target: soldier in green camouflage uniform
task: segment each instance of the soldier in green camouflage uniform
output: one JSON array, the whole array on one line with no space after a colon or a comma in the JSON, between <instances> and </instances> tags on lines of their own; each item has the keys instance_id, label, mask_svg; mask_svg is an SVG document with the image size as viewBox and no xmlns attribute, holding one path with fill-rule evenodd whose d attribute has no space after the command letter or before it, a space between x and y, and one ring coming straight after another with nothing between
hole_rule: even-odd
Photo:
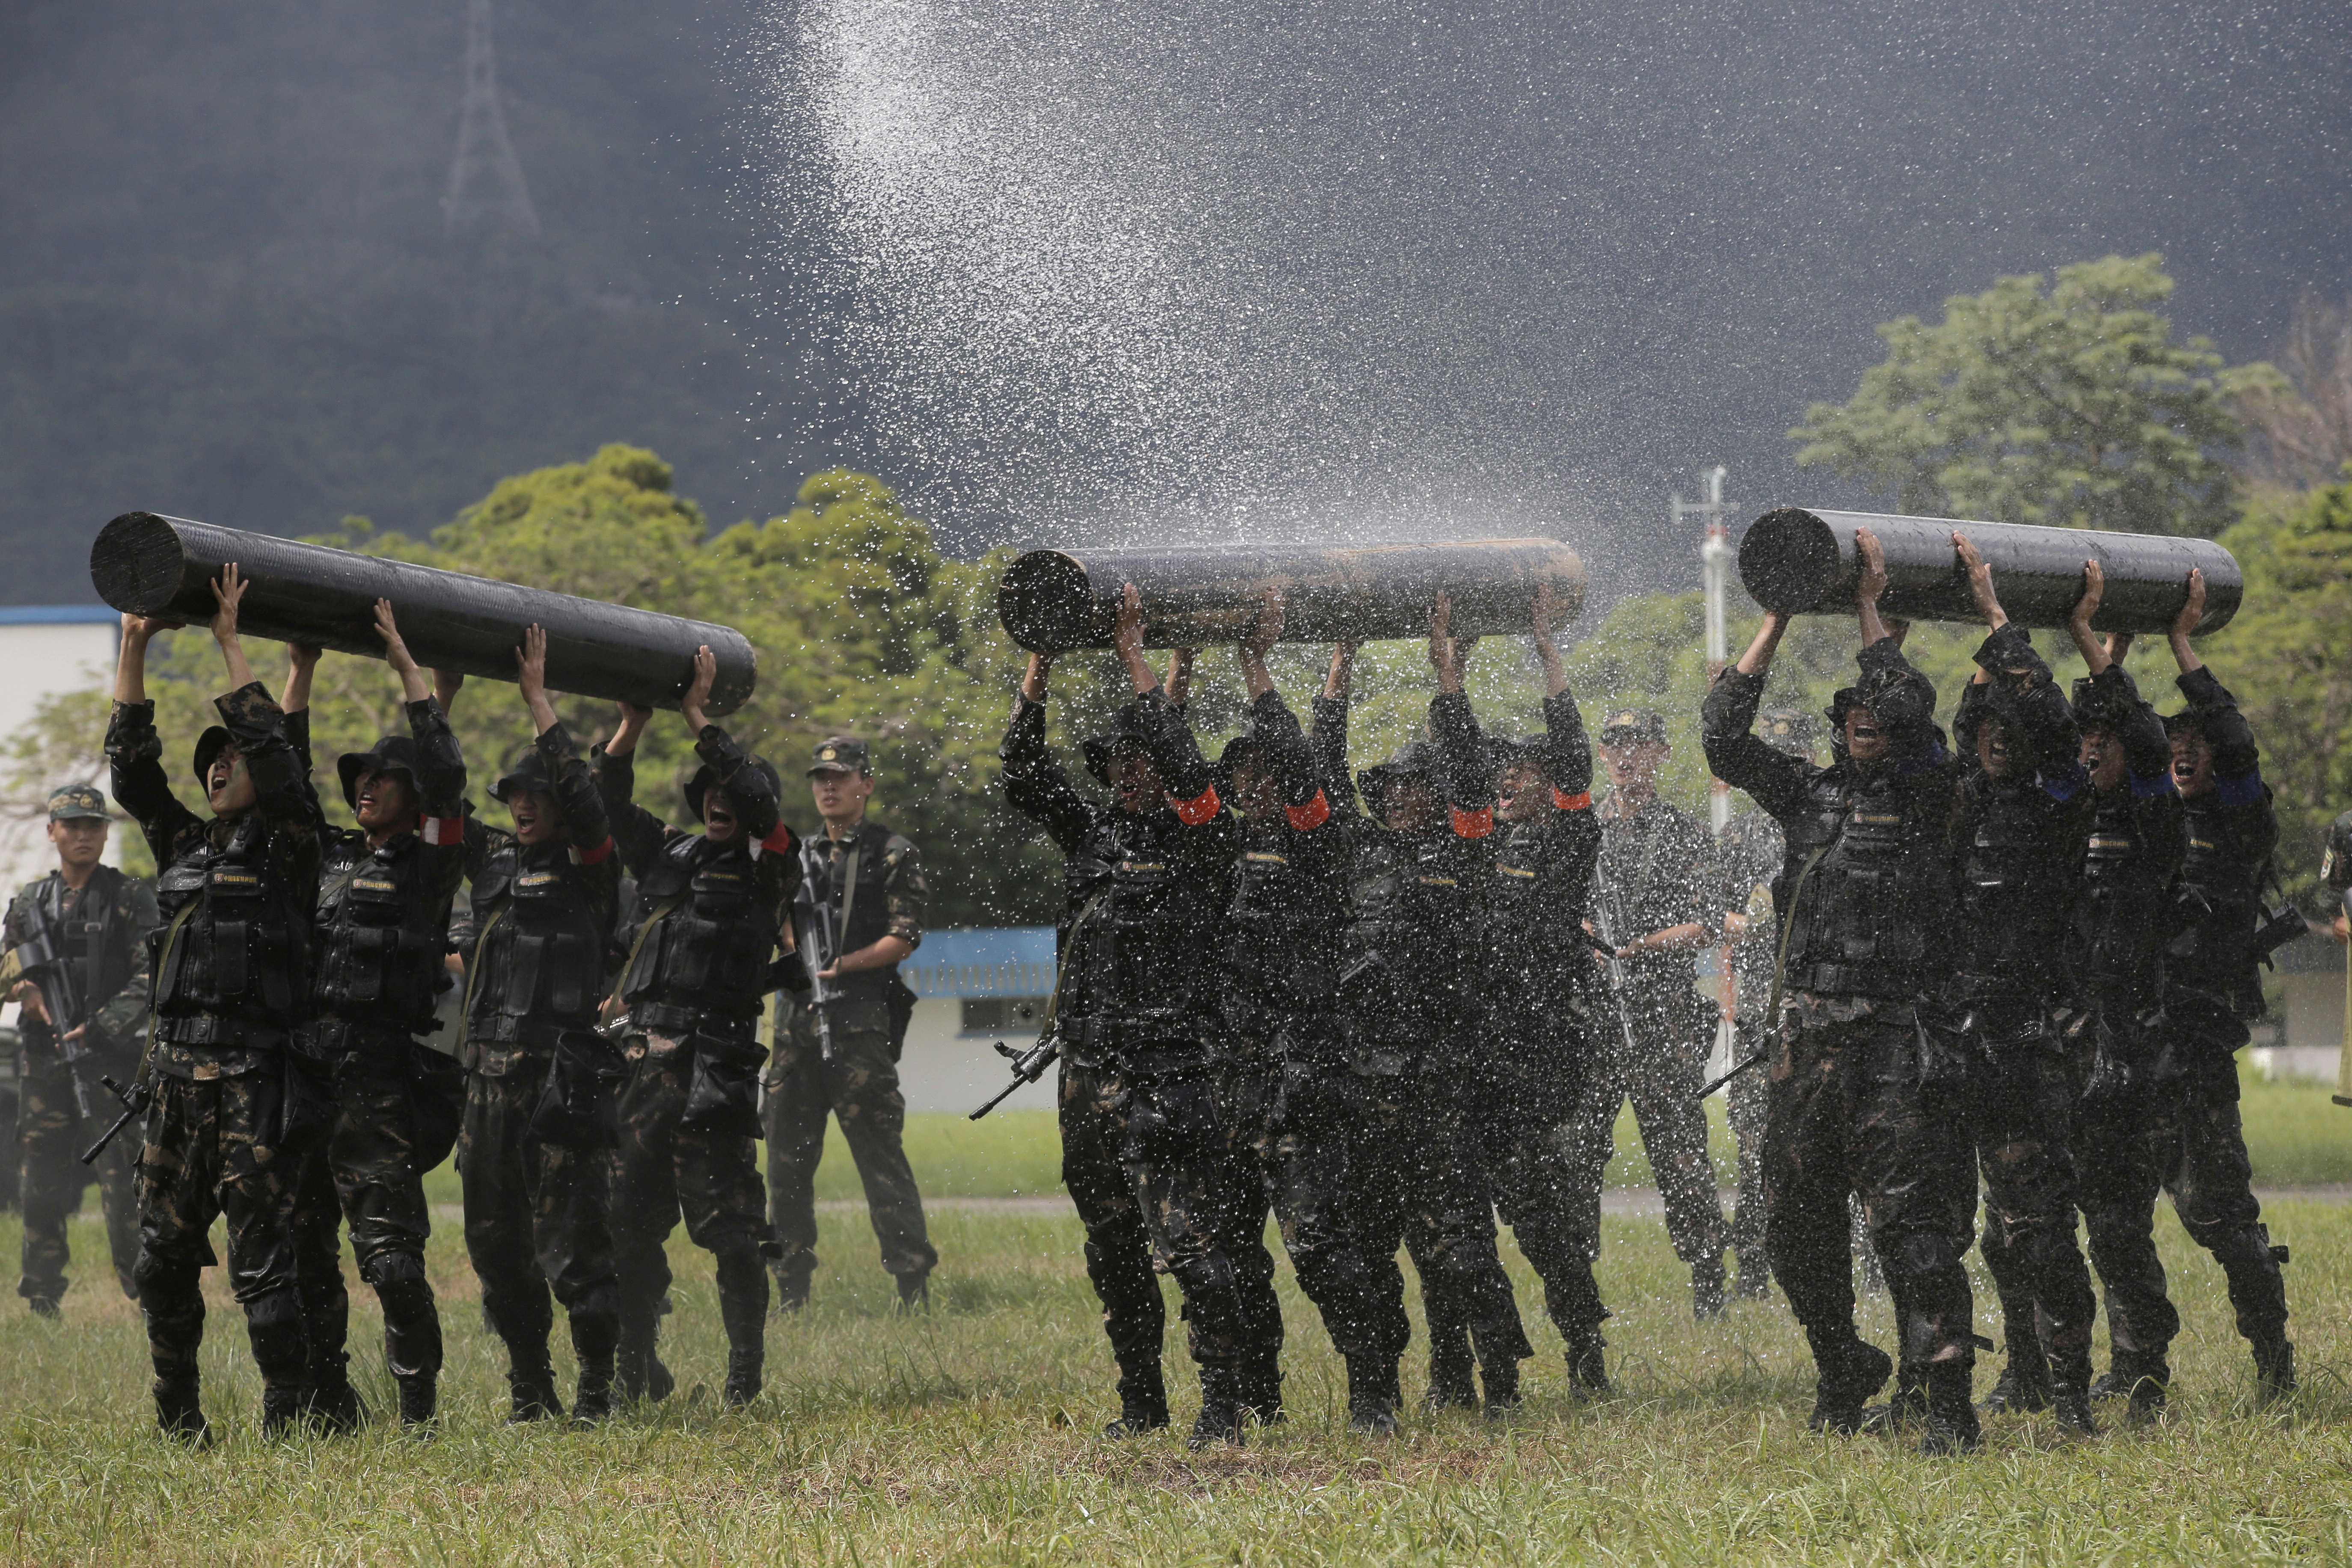
<instances>
[{"instance_id":1,"label":"soldier in green camouflage uniform","mask_svg":"<svg viewBox=\"0 0 2352 1568\"><path fill-rule=\"evenodd\" d=\"M803 877L794 915L799 948L815 980L814 997L780 997L775 1049L765 1076L764 1127L769 1146L770 1215L783 1254L776 1265L782 1309L803 1305L816 1263L814 1189L828 1111L837 1118L861 1177L885 1269L897 1279L902 1304L922 1300L938 1256L929 1242L921 1200L902 1147L905 1109L897 1069L910 995L896 969L921 941L928 892L914 844L864 817L874 782L865 742L838 736L820 743L807 774L826 830L802 842Z\"/></svg>"},{"instance_id":2,"label":"soldier in green camouflage uniform","mask_svg":"<svg viewBox=\"0 0 2352 1568\"><path fill-rule=\"evenodd\" d=\"M92 785L79 784L55 791L47 802L49 839L59 848L60 870L24 886L6 911L0 984L12 986L22 1007L21 1187L24 1217L22 1294L37 1314L55 1319L68 1283L67 1224L89 1180L98 1180L116 1279L126 1295L136 1300L136 1144L120 1140L90 1168L77 1158L112 1118L115 1104L98 1081L102 1074L128 1082L145 1031L150 978L146 940L157 922L154 896L146 883L100 863L110 827L105 797Z\"/></svg>"},{"instance_id":3,"label":"soldier in green camouflage uniform","mask_svg":"<svg viewBox=\"0 0 2352 1568\"><path fill-rule=\"evenodd\" d=\"M229 1286L245 1310L253 1359L263 1378L263 1432L275 1435L299 1418L309 1398L307 1340L292 1231L298 1162L289 1153L320 1119L289 1062L289 1032L308 1010L309 936L318 889L319 841L299 762L285 732L282 711L251 674L236 632L243 585L233 564L213 589L219 605L212 627L234 688L215 702L223 721L198 740L194 766L214 816L202 817L175 799L160 762L162 748L142 680L146 643L163 623L126 615L107 748L114 798L139 821L158 865L159 933L153 998L157 1017L142 1078L152 1097L146 1110L139 1182L141 1248L135 1272L150 1343L159 1425L167 1435L202 1442L210 1435L199 1404L198 1358L205 1312L200 1270L215 1260L207 1235L216 1215L227 1221Z\"/></svg>"}]
</instances>

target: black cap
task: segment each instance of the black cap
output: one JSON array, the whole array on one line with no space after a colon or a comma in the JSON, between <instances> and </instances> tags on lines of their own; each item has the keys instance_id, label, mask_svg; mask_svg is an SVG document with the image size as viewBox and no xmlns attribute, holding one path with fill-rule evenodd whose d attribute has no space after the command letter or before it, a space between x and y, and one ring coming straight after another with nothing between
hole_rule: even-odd
<instances>
[{"instance_id":1,"label":"black cap","mask_svg":"<svg viewBox=\"0 0 2352 1568\"><path fill-rule=\"evenodd\" d=\"M1785 754L1809 759L1813 750L1816 729L1812 716L1799 710L1781 709L1762 712L1756 721L1755 733L1769 745Z\"/></svg>"},{"instance_id":2,"label":"black cap","mask_svg":"<svg viewBox=\"0 0 2352 1568\"><path fill-rule=\"evenodd\" d=\"M1116 753L1121 747L1147 748L1146 731L1141 721L1139 701L1131 700L1114 712L1109 729L1081 742L1081 753L1088 771L1098 782L1109 784L1111 765Z\"/></svg>"},{"instance_id":3,"label":"black cap","mask_svg":"<svg viewBox=\"0 0 2352 1568\"><path fill-rule=\"evenodd\" d=\"M1668 737L1664 721L1657 712L1649 710L1627 708L1613 710L1604 719L1601 727L1601 742L1605 745L1643 742L1667 744Z\"/></svg>"},{"instance_id":4,"label":"black cap","mask_svg":"<svg viewBox=\"0 0 2352 1568\"><path fill-rule=\"evenodd\" d=\"M813 763L806 771L809 777L823 773L871 773L868 745L865 741L849 736L834 736L820 742L814 750Z\"/></svg>"},{"instance_id":5,"label":"black cap","mask_svg":"<svg viewBox=\"0 0 2352 1568\"><path fill-rule=\"evenodd\" d=\"M200 788L209 789L209 772L221 752L234 746L234 739L228 729L221 725L212 725L202 732L194 749L194 771Z\"/></svg>"},{"instance_id":6,"label":"black cap","mask_svg":"<svg viewBox=\"0 0 2352 1568\"><path fill-rule=\"evenodd\" d=\"M337 767L346 805L357 811L357 784L363 775L383 773L404 773L413 798L420 794L417 783L418 749L412 736L388 735L381 738L370 751L341 754ZM421 809L420 798L412 802Z\"/></svg>"},{"instance_id":7,"label":"black cap","mask_svg":"<svg viewBox=\"0 0 2352 1568\"><path fill-rule=\"evenodd\" d=\"M502 803L509 801L516 791L553 793L555 786L555 769L535 744L526 744L517 754L506 771L492 783L488 792L492 798Z\"/></svg>"}]
</instances>

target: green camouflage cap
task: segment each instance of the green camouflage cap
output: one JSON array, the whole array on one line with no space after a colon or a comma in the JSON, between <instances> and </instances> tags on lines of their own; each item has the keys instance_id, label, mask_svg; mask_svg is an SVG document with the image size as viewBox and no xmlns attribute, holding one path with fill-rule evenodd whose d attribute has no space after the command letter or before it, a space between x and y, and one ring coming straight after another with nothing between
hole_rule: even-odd
<instances>
[{"instance_id":1,"label":"green camouflage cap","mask_svg":"<svg viewBox=\"0 0 2352 1568\"><path fill-rule=\"evenodd\" d=\"M1601 740L1604 745L1619 745L1643 742L1664 744L1669 741L1664 718L1654 710L1628 708L1615 710L1607 715L1601 727Z\"/></svg>"},{"instance_id":2,"label":"green camouflage cap","mask_svg":"<svg viewBox=\"0 0 2352 1568\"><path fill-rule=\"evenodd\" d=\"M1816 730L1811 716L1804 712L1788 710L1771 710L1759 715L1754 732L1768 744L1785 754L1809 758L1812 752Z\"/></svg>"},{"instance_id":3,"label":"green camouflage cap","mask_svg":"<svg viewBox=\"0 0 2352 1568\"><path fill-rule=\"evenodd\" d=\"M830 773L870 773L868 746L865 741L848 736L834 736L824 740L815 748L813 763L807 770L809 775Z\"/></svg>"},{"instance_id":4,"label":"green camouflage cap","mask_svg":"<svg viewBox=\"0 0 2352 1568\"><path fill-rule=\"evenodd\" d=\"M47 820L54 821L95 818L103 820L111 818L105 796L95 785L84 784L65 786L55 791L47 798Z\"/></svg>"}]
</instances>

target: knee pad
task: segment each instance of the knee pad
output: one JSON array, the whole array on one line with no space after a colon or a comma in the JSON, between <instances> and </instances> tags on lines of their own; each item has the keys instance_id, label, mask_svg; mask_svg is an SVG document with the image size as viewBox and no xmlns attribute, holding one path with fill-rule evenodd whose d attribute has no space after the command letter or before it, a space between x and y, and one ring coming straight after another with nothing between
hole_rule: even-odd
<instances>
[{"instance_id":1,"label":"knee pad","mask_svg":"<svg viewBox=\"0 0 2352 1568\"><path fill-rule=\"evenodd\" d=\"M1915 1278L1931 1275L1959 1265L1959 1251L1949 1237L1934 1232L1915 1232L1876 1239L1883 1264L1895 1264Z\"/></svg>"},{"instance_id":2,"label":"knee pad","mask_svg":"<svg viewBox=\"0 0 2352 1568\"><path fill-rule=\"evenodd\" d=\"M288 1323L299 1323L304 1316L300 1291L295 1287L280 1287L262 1293L243 1303L248 1325L253 1330L273 1329Z\"/></svg>"},{"instance_id":3,"label":"knee pad","mask_svg":"<svg viewBox=\"0 0 2352 1568\"><path fill-rule=\"evenodd\" d=\"M426 1279L423 1258L418 1254L404 1251L384 1251L373 1255L359 1267L362 1281L381 1291L390 1287L423 1281Z\"/></svg>"},{"instance_id":4,"label":"knee pad","mask_svg":"<svg viewBox=\"0 0 2352 1568\"><path fill-rule=\"evenodd\" d=\"M1231 1261L1221 1253L1212 1253L1178 1263L1171 1268L1189 1302L1196 1299L1207 1300L1238 1296L1236 1279Z\"/></svg>"},{"instance_id":5,"label":"knee pad","mask_svg":"<svg viewBox=\"0 0 2352 1568\"><path fill-rule=\"evenodd\" d=\"M194 1293L203 1265L195 1261L159 1256L142 1246L133 1264L132 1277L139 1288L142 1300Z\"/></svg>"}]
</instances>

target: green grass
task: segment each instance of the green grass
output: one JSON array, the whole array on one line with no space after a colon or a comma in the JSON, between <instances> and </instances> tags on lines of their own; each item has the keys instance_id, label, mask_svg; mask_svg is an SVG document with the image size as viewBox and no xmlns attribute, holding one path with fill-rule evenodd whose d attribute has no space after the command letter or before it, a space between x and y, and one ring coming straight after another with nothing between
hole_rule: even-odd
<instances>
[{"instance_id":1,"label":"green grass","mask_svg":"<svg viewBox=\"0 0 2352 1568\"><path fill-rule=\"evenodd\" d=\"M446 1436L420 1447L382 1425L355 1439L264 1446L254 1431L257 1392L235 1309L215 1294L205 1354L208 1406L226 1440L203 1455L163 1445L148 1428L142 1341L132 1309L89 1285L103 1241L94 1223L76 1224L77 1286L61 1326L0 1310L0 1560L21 1562L711 1563L749 1557L797 1563L1811 1562L2234 1562L2352 1558L2344 1323L2352 1310L2352 1208L2290 1199L2265 1213L2295 1258L2288 1275L2306 1388L2288 1410L2258 1415L2217 1271L2165 1217L2158 1226L2186 1326L2176 1350L2176 1415L2160 1428L2074 1443L2041 1417L1990 1421L1986 1453L1969 1461L1928 1461L1881 1439L1822 1440L1803 1432L1811 1367L1784 1310L1741 1304L1715 1326L1688 1320L1686 1279L1654 1219L1610 1219L1601 1268L1621 1398L1574 1405L1531 1278L1513 1262L1539 1357L1528 1364L1528 1408L1508 1426L1413 1415L1401 1440L1370 1441L1344 1431L1342 1371L1285 1264L1291 1423L1240 1450L1192 1455L1171 1437L1113 1446L1092 1435L1110 1412L1110 1368L1068 1216L946 1206L933 1215L942 1261L930 1315L898 1319L857 1213L827 1210L824 1268L807 1314L771 1327L771 1392L747 1415L720 1414L712 1394L723 1355L707 1258L677 1238L678 1290L666 1348L682 1388L667 1405L593 1433L505 1428L499 1359L482 1331L456 1225L441 1223L430 1263L449 1310ZM920 1169L984 1196L1053 1167L1050 1121L1035 1112L994 1127L925 1118L909 1132ZM2294 1120L2309 1091L2250 1094L2258 1145L2289 1150L2323 1180L2327 1133L2352 1142L2352 1121ZM355 1364L372 1401L388 1403L372 1300L356 1292ZM1169 1356L1180 1420L1197 1400L1172 1331ZM1865 1331L1890 1343L1885 1303L1866 1304ZM0 1222L0 1255L14 1256L14 1217Z\"/></svg>"}]
</instances>

